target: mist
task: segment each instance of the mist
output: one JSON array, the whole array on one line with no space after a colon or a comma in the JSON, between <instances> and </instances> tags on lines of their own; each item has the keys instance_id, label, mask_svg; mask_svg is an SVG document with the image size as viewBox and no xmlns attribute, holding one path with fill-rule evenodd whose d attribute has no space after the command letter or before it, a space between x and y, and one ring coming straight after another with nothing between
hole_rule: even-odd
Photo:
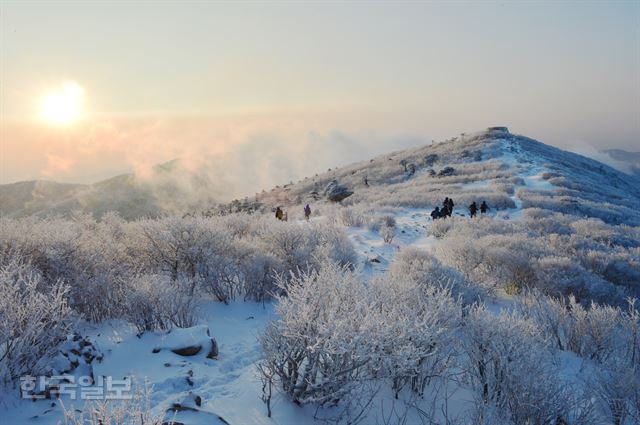
<instances>
[{"instance_id":1,"label":"mist","mask_svg":"<svg viewBox=\"0 0 640 425\"><path fill-rule=\"evenodd\" d=\"M5 126L1 176L1 183L39 179L67 183L93 184L123 173L133 173L139 183L158 190L157 199L171 198L166 187L173 187L180 198L166 202L197 205L204 202L225 201L245 196L334 168L390 151L432 142L429 138L385 129L367 130L353 124L349 127L335 128L318 119L290 119L278 117L216 117L138 118L99 120L62 131L43 126L19 125ZM165 167L156 167L167 162Z\"/></svg>"}]
</instances>

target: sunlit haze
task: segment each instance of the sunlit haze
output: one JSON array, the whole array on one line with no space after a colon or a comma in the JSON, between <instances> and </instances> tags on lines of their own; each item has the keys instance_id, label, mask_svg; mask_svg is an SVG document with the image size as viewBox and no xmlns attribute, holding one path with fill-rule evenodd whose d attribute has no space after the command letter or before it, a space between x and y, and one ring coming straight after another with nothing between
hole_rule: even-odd
<instances>
[{"instance_id":1,"label":"sunlit haze","mask_svg":"<svg viewBox=\"0 0 640 425\"><path fill-rule=\"evenodd\" d=\"M402 2L282 3L260 2L227 3L209 2L36 2L0 1L0 183L37 179L85 183L132 171L142 176L154 165L178 158L192 168L226 167L235 192L246 193L390 150L416 145L495 125L507 125L514 131L560 147L578 150L617 148L640 151L640 3L636 2Z\"/></svg>"}]
</instances>

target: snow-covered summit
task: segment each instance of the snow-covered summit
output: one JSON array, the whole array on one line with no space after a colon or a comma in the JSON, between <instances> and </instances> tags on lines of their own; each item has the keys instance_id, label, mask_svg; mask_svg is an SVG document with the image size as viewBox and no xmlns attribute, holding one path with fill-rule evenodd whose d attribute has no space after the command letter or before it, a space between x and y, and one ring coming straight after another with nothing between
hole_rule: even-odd
<instances>
[{"instance_id":1,"label":"snow-covered summit","mask_svg":"<svg viewBox=\"0 0 640 425\"><path fill-rule=\"evenodd\" d=\"M449 195L466 205L474 201L485 200L497 209L508 209L517 207L536 207L588 217L596 217L610 223L640 224L640 191L634 178L598 161L542 143L528 137L512 133L505 127L490 127L482 131L457 136L442 142L390 153L314 176L309 176L296 183L275 188L256 197L257 203L267 207L282 205L293 207L315 202L325 202L321 192L333 180L354 193L342 201L343 205L370 204L381 206L432 208Z\"/></svg>"}]
</instances>

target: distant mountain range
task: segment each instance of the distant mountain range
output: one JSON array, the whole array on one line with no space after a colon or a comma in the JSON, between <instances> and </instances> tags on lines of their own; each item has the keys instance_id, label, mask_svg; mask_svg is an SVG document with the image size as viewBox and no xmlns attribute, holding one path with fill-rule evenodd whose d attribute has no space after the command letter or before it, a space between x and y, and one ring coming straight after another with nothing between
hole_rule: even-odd
<instances>
[{"instance_id":1,"label":"distant mountain range","mask_svg":"<svg viewBox=\"0 0 640 425\"><path fill-rule=\"evenodd\" d=\"M113 210L126 219L134 219L144 217L155 217L168 213L180 213L197 208L203 208L214 203L219 195L206 177L198 176L185 171L176 159L153 168L151 175L142 179L132 174L124 174L92 184L66 184L43 180L27 181L0 185L0 215L10 217L58 215L68 215L74 212L90 213L99 217Z\"/></svg>"},{"instance_id":2,"label":"distant mountain range","mask_svg":"<svg viewBox=\"0 0 640 425\"><path fill-rule=\"evenodd\" d=\"M619 165L624 171L636 176L640 178L640 152L631 152L620 149L609 149L601 151L601 152L607 155Z\"/></svg>"}]
</instances>

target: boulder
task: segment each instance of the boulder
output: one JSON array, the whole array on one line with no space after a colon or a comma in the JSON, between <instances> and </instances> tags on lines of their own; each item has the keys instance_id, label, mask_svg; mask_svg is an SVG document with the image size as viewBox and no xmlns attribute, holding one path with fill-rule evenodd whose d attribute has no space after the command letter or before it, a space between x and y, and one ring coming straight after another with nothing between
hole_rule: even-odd
<instances>
[{"instance_id":1,"label":"boulder","mask_svg":"<svg viewBox=\"0 0 640 425\"><path fill-rule=\"evenodd\" d=\"M151 350L154 354L164 350L169 351L181 356L195 356L205 352L208 358L216 358L218 354L218 347L215 339L211 337L208 327L203 325L186 328L180 328L174 329L163 336L161 343Z\"/></svg>"},{"instance_id":2,"label":"boulder","mask_svg":"<svg viewBox=\"0 0 640 425\"><path fill-rule=\"evenodd\" d=\"M345 186L340 185L335 179L326 186L325 191L325 195L327 199L333 202L340 202L353 194L354 193Z\"/></svg>"},{"instance_id":3,"label":"boulder","mask_svg":"<svg viewBox=\"0 0 640 425\"><path fill-rule=\"evenodd\" d=\"M192 345L194 346L189 346L171 349L172 352L178 355L185 356L193 356L198 354L202 349L202 345Z\"/></svg>"}]
</instances>

